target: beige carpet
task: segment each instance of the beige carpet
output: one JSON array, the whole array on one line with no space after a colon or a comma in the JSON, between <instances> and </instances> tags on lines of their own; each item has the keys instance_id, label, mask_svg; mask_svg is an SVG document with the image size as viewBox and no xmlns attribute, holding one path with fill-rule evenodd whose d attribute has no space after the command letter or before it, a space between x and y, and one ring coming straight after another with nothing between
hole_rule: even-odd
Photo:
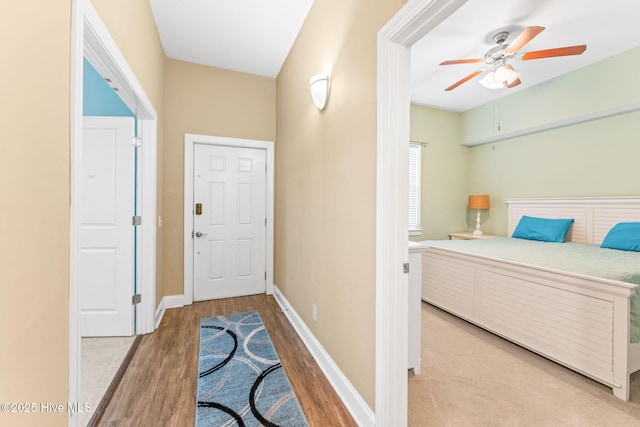
<instances>
[{"instance_id":1,"label":"beige carpet","mask_svg":"<svg viewBox=\"0 0 640 427\"><path fill-rule=\"evenodd\" d=\"M423 302L422 309L422 359L420 376L409 374L409 427L436 426L440 427L525 426L545 427L572 426L640 426L640 371L632 375L631 400L627 403L615 398L609 388L485 331Z\"/></svg>"},{"instance_id":2,"label":"beige carpet","mask_svg":"<svg viewBox=\"0 0 640 427\"><path fill-rule=\"evenodd\" d=\"M136 337L115 337L81 338L81 397L80 402L84 403L86 402L91 404L92 411L81 414L80 425L85 426L87 425L125 357Z\"/></svg>"}]
</instances>

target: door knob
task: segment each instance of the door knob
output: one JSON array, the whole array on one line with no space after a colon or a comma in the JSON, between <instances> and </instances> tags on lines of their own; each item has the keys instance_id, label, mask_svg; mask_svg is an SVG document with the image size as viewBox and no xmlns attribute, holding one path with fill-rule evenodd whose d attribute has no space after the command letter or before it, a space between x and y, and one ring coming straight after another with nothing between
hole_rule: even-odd
<instances>
[{"instance_id":1,"label":"door knob","mask_svg":"<svg viewBox=\"0 0 640 427\"><path fill-rule=\"evenodd\" d=\"M198 237L207 236L207 234L205 233L199 232L199 231L195 233L195 236Z\"/></svg>"}]
</instances>

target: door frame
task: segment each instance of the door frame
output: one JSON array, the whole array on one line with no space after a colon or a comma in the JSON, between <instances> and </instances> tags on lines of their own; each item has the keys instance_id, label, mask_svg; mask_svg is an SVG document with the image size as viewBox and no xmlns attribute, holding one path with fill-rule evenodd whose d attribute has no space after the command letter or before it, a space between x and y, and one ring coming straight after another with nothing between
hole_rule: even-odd
<instances>
[{"instance_id":1,"label":"door frame","mask_svg":"<svg viewBox=\"0 0 640 427\"><path fill-rule=\"evenodd\" d=\"M398 12L378 33L377 49L377 161L376 210L376 309L375 426L407 426L408 384L407 380L408 322L407 314L408 300L408 277L403 272L403 264L408 262L408 152L410 121L410 68L411 46L464 4L468 0L410 0Z\"/></svg>"},{"instance_id":2,"label":"door frame","mask_svg":"<svg viewBox=\"0 0 640 427\"><path fill-rule=\"evenodd\" d=\"M79 162L82 157L83 98L83 60L85 56L103 77L107 77L120 89L117 93L138 119L138 134L143 141L139 156L138 214L144 218L138 230L139 240L137 266L138 292L143 295L142 302L137 306L136 325L138 333L149 333L155 330L156 282L156 230L157 114L151 102L95 9L89 0L72 0L71 7L70 115L70 201L69 244L69 402L80 402L80 365L81 355L79 327L79 286L78 282L79 236L79 171ZM80 416L73 411L69 411L68 422L70 426L78 426Z\"/></svg>"},{"instance_id":3,"label":"door frame","mask_svg":"<svg viewBox=\"0 0 640 427\"><path fill-rule=\"evenodd\" d=\"M193 208L194 204L193 191L193 159L195 144L201 144L242 148L262 149L266 151L266 161L267 169L265 178L266 188L266 214L267 220L265 246L265 263L267 277L266 284L266 294L271 295L274 289L273 278L274 242L274 143L270 141L253 140L214 136L191 134L185 133L184 140L184 302L185 306L193 303L193 265L194 261L193 250Z\"/></svg>"}]
</instances>

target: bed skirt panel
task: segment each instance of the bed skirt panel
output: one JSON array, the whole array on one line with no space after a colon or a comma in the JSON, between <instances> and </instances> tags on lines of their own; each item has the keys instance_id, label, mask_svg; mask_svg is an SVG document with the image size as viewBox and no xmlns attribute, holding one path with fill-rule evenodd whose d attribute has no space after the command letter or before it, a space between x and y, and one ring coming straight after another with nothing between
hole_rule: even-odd
<instances>
[{"instance_id":1,"label":"bed skirt panel","mask_svg":"<svg viewBox=\"0 0 640 427\"><path fill-rule=\"evenodd\" d=\"M537 353L606 384L613 385L613 302L611 296L596 297L592 291L586 295L567 289L546 285L543 279L529 280L526 272L516 272L494 266L479 267L460 259L450 259L440 254L423 255L423 289L422 298L426 301Z\"/></svg>"}]
</instances>

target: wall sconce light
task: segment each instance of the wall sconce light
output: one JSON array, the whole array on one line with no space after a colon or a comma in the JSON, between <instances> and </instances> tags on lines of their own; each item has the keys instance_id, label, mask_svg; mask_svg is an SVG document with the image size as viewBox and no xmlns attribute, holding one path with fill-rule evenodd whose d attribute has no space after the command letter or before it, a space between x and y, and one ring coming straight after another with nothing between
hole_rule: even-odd
<instances>
[{"instance_id":1,"label":"wall sconce light","mask_svg":"<svg viewBox=\"0 0 640 427\"><path fill-rule=\"evenodd\" d=\"M329 92L330 79L329 75L323 74L318 75L314 76L310 79L310 90L313 101L315 105L319 110L323 110L326 105Z\"/></svg>"},{"instance_id":2,"label":"wall sconce light","mask_svg":"<svg viewBox=\"0 0 640 427\"><path fill-rule=\"evenodd\" d=\"M475 209L477 210L476 221L476 228L473 233L475 235L482 235L483 233L480 227L480 210L490 209L490 200L489 195L469 195L468 202L468 207L470 210Z\"/></svg>"}]
</instances>

